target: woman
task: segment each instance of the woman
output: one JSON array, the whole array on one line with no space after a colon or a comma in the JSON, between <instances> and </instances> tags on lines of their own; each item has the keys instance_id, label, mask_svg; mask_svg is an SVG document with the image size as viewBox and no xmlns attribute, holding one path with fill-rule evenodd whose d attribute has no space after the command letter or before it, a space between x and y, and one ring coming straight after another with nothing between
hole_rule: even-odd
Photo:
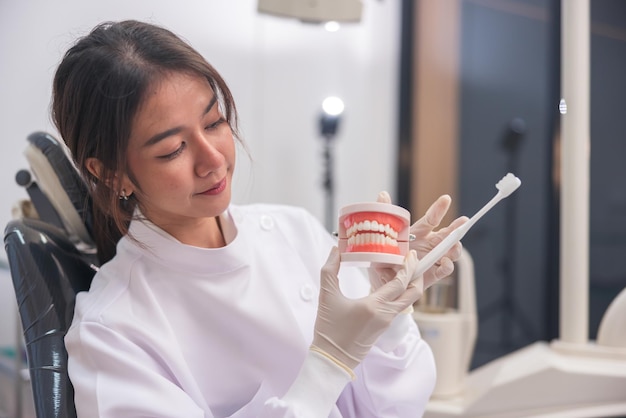
<instances>
[{"instance_id":1,"label":"woman","mask_svg":"<svg viewBox=\"0 0 626 418\"><path fill-rule=\"evenodd\" d=\"M88 292L77 295L74 321L65 339L78 415L88 417L160 416L165 417L415 417L422 413L435 381L433 358L407 311L429 283L450 274L461 249L459 244L422 278L412 281L418 254L423 255L448 232L448 228L433 232L451 204L448 196L440 198L411 230L417 237L401 268L371 270L369 282L357 269L342 268L342 294L338 282L340 258L334 240L312 216L299 208L269 205L236 206L230 203L238 120L233 98L222 78L195 50L166 29L135 21L101 24L67 51L54 78L52 118L91 189L94 206L94 233L102 265ZM390 201L384 192L379 200Z\"/></svg>"}]
</instances>

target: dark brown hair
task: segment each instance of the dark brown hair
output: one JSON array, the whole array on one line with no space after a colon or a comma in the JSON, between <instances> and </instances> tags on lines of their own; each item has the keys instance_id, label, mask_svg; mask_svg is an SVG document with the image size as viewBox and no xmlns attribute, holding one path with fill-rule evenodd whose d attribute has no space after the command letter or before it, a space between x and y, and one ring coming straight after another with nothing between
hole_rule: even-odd
<instances>
[{"instance_id":1,"label":"dark brown hair","mask_svg":"<svg viewBox=\"0 0 626 418\"><path fill-rule=\"evenodd\" d=\"M124 173L133 181L132 173L127 169L126 152L133 122L149 87L173 72L182 72L205 77L217 96L226 120L237 138L237 113L232 95L225 82L216 70L194 49L187 43L167 29L150 24L136 21L105 22L97 26L86 36L78 40L66 53L55 74L53 86L52 117L77 166L87 182L93 202L93 237L96 243L100 262L104 263L114 256L117 242L126 233L137 202L134 194L128 201L119 199L120 191L116 181ZM88 171L86 165L87 159L93 157L101 162L102 171L97 178Z\"/></svg>"}]
</instances>

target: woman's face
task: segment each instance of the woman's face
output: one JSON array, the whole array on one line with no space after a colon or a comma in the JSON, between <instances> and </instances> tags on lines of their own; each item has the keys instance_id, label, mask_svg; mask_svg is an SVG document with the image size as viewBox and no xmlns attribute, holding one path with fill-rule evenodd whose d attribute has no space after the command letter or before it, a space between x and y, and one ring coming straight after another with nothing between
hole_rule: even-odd
<instances>
[{"instance_id":1,"label":"woman's face","mask_svg":"<svg viewBox=\"0 0 626 418\"><path fill-rule=\"evenodd\" d=\"M231 183L235 162L235 147L232 131L220 111L215 94L205 78L174 72L152 87L135 118L128 147L127 159L129 168L140 190L125 176L122 185L127 194L135 193L142 213L151 221L180 240L194 231L206 233L201 225L216 225L214 218L226 209L231 200Z\"/></svg>"}]
</instances>

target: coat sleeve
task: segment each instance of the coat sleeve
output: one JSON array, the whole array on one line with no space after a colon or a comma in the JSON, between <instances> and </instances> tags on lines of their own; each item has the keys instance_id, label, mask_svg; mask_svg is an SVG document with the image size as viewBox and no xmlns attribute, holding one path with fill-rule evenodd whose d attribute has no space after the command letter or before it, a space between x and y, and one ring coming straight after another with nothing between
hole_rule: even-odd
<instances>
[{"instance_id":1,"label":"coat sleeve","mask_svg":"<svg viewBox=\"0 0 626 418\"><path fill-rule=\"evenodd\" d=\"M324 356L310 350L296 379L286 394L279 398L277 397L269 399L265 404L260 418L286 417L295 418L311 418L328 417L332 410L336 408L336 401L342 391L351 377L348 373Z\"/></svg>"},{"instance_id":2,"label":"coat sleeve","mask_svg":"<svg viewBox=\"0 0 626 418\"><path fill-rule=\"evenodd\" d=\"M402 314L391 324L398 328L407 330L399 340L397 335L383 334L379 340L355 371L356 379L348 385L337 403L342 411L351 411L345 416L380 418L412 418L422 416L435 385L436 373L434 360L431 349L421 337L414 321L410 314ZM399 341L392 348L381 341L390 336L388 343L394 341Z\"/></svg>"},{"instance_id":3,"label":"coat sleeve","mask_svg":"<svg viewBox=\"0 0 626 418\"><path fill-rule=\"evenodd\" d=\"M337 408L344 418L413 418L422 416L427 402L434 387L435 377L434 363L430 349L424 341L414 332L415 328L406 333L394 349L387 351L376 344L355 371L356 377L351 381L348 375L337 366L314 352L309 353L297 378L287 393L280 398L271 398L265 403L261 417L317 418L329 416L330 411ZM397 320L405 324L396 324L399 328L407 325L412 328L410 316L405 314Z\"/></svg>"},{"instance_id":4,"label":"coat sleeve","mask_svg":"<svg viewBox=\"0 0 626 418\"><path fill-rule=\"evenodd\" d=\"M145 350L113 330L99 323L91 322L82 322L69 329L65 342L69 356L68 371L75 393L75 404L78 417L121 417L142 416L165 417L207 417L201 407L192 401L191 397L175 384L163 364Z\"/></svg>"},{"instance_id":5,"label":"coat sleeve","mask_svg":"<svg viewBox=\"0 0 626 418\"><path fill-rule=\"evenodd\" d=\"M129 340L119 333L97 322L81 322L70 329L65 340L69 356L69 374L74 387L77 416L82 417L120 418L141 416L160 417L214 417L207 405L197 403L192 395L178 385L165 364L159 361L157 355ZM299 374L288 393L281 397L255 398L232 414L230 418L315 418L328 416L341 392L351 378L348 373L317 353L309 352ZM263 397L263 390L258 394Z\"/></svg>"}]
</instances>

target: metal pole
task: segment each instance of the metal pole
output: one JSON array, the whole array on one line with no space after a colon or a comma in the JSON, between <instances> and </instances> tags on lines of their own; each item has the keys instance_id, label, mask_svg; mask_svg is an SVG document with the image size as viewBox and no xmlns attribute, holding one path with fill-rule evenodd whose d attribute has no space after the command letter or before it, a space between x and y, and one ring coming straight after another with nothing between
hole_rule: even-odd
<instances>
[{"instance_id":1,"label":"metal pole","mask_svg":"<svg viewBox=\"0 0 626 418\"><path fill-rule=\"evenodd\" d=\"M560 339L567 343L585 344L588 340L589 296L589 195L590 113L589 109L590 71L590 0L562 0L562 27L561 36L562 50L561 91L566 109L561 109L561 204L560 211L561 215L560 294Z\"/></svg>"},{"instance_id":2,"label":"metal pole","mask_svg":"<svg viewBox=\"0 0 626 418\"><path fill-rule=\"evenodd\" d=\"M332 232L336 229L335 220L336 217L334 211L334 180L333 165L332 144L333 134L324 135L324 165L325 169L324 180L324 188L326 196L325 219L325 225L328 231Z\"/></svg>"}]
</instances>

